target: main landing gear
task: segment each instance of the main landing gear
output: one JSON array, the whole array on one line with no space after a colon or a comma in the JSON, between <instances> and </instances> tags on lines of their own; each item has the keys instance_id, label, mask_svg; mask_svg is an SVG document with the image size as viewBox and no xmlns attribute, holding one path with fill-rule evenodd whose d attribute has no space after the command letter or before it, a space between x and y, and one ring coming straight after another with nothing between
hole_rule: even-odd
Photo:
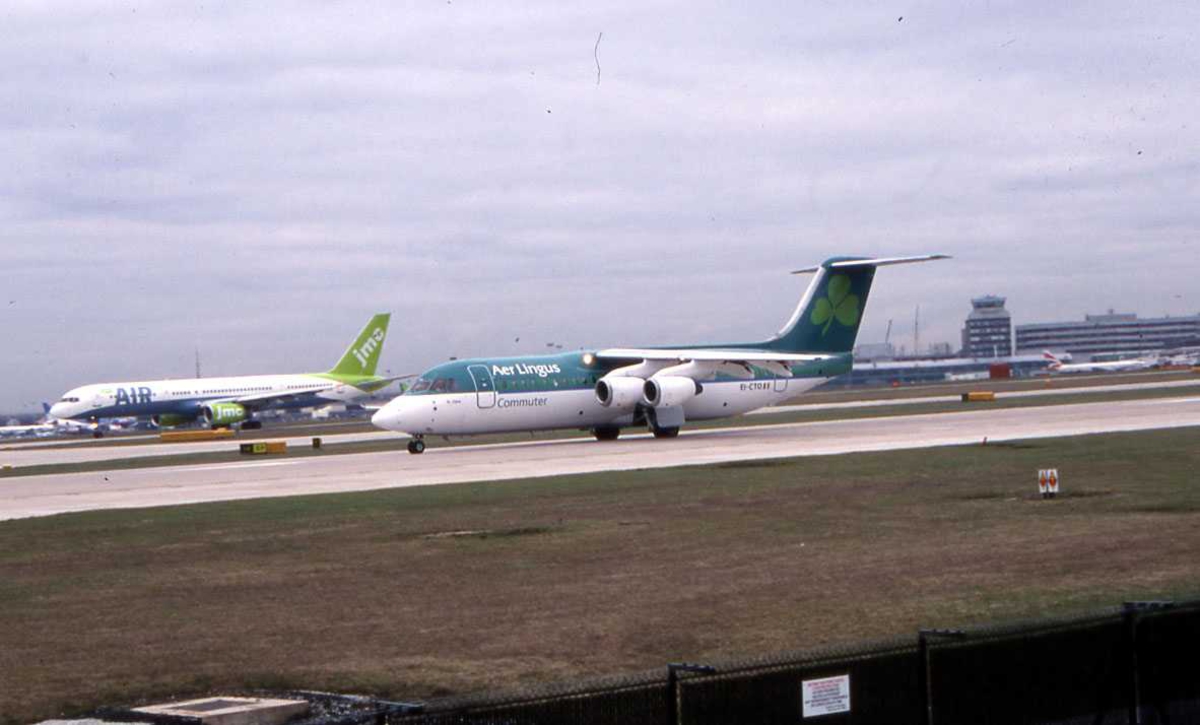
<instances>
[{"instance_id":1,"label":"main landing gear","mask_svg":"<svg viewBox=\"0 0 1200 725\"><path fill-rule=\"evenodd\" d=\"M612 427L599 427L593 428L592 432L595 438L599 441L612 441L617 440L621 432L619 427L614 426Z\"/></svg>"},{"instance_id":2,"label":"main landing gear","mask_svg":"<svg viewBox=\"0 0 1200 725\"><path fill-rule=\"evenodd\" d=\"M420 454L424 452L426 447L425 443L422 437L418 436L411 439L410 440L407 445L407 449L410 454Z\"/></svg>"},{"instance_id":3,"label":"main landing gear","mask_svg":"<svg viewBox=\"0 0 1200 725\"><path fill-rule=\"evenodd\" d=\"M613 441L617 440L621 432L619 427L600 426L592 429L593 436L599 441ZM678 437L680 430L680 426L649 426L655 438L665 439Z\"/></svg>"}]
</instances>

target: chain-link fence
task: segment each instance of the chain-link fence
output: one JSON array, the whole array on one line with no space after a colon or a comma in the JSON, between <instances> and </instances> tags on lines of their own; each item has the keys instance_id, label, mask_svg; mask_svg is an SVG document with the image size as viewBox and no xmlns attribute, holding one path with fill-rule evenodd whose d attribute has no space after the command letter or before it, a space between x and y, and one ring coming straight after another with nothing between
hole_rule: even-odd
<instances>
[{"instance_id":1,"label":"chain-link fence","mask_svg":"<svg viewBox=\"0 0 1200 725\"><path fill-rule=\"evenodd\" d=\"M957 630L923 630L915 637L742 661L670 667L667 672L501 696L428 702L424 714L389 719L391 723L469 724L598 723L660 724L797 723L813 718L816 723L947 725L967 724L1142 725L1200 722L1200 677L1194 664L1200 647L1200 602L1178 603L1134 603L1088 616Z\"/></svg>"},{"instance_id":2,"label":"chain-link fence","mask_svg":"<svg viewBox=\"0 0 1200 725\"><path fill-rule=\"evenodd\" d=\"M682 725L777 723L924 725L1164 725L1200 722L1200 670L1196 665L1200 642L1200 603L1139 602L1086 616L956 630L922 630L914 637L722 663L673 664L662 670L503 693L441 699L422 703L392 703L362 698L328 698L308 725L550 725Z\"/></svg>"}]
</instances>

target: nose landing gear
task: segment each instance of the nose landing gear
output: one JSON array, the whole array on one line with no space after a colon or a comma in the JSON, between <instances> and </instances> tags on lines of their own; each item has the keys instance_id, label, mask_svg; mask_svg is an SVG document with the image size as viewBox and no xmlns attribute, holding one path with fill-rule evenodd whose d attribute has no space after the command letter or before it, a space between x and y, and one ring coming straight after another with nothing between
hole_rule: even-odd
<instances>
[{"instance_id":1,"label":"nose landing gear","mask_svg":"<svg viewBox=\"0 0 1200 725\"><path fill-rule=\"evenodd\" d=\"M423 453L426 447L422 437L418 436L418 437L411 438L407 445L407 449L410 454L419 454Z\"/></svg>"}]
</instances>

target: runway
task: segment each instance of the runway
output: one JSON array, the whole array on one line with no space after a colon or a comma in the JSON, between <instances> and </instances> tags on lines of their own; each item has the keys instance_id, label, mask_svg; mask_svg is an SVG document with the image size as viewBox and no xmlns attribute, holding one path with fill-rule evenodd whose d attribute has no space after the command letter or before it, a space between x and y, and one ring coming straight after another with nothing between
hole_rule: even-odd
<instances>
[{"instance_id":1,"label":"runway","mask_svg":"<svg viewBox=\"0 0 1200 725\"><path fill-rule=\"evenodd\" d=\"M37 447L29 445L19 445L0 450L0 463L17 467L117 460L161 456L173 456L204 453L237 451L240 443L245 442L236 437L222 440L179 443L161 443L157 436L147 436L137 444L112 445L102 444L87 446L68 446L59 448ZM323 445L394 438L398 441L407 440L408 436L388 431L372 431L317 436L322 439ZM313 436L282 436L269 439L286 441L289 447L310 447ZM124 443L125 439L113 439L113 443Z\"/></svg>"},{"instance_id":2,"label":"runway","mask_svg":"<svg viewBox=\"0 0 1200 725\"><path fill-rule=\"evenodd\" d=\"M642 435L604 443L588 439L438 448L417 457L402 451L306 458L9 478L0 480L0 520L100 509L133 508L217 501L549 476L569 474L705 464L741 460L917 448L996 441L1192 426L1200 426L1200 396L989 410L690 431L671 441Z\"/></svg>"},{"instance_id":3,"label":"runway","mask_svg":"<svg viewBox=\"0 0 1200 725\"><path fill-rule=\"evenodd\" d=\"M0 463L17 467L116 460L132 458L182 455L237 450L238 438L224 440L183 443L161 443L155 435L116 438L96 444L89 439L74 441L31 442L0 447ZM747 414L753 416L768 416L834 410L949 403L961 401L958 394L918 397L808 404L791 404L758 409ZM1071 388L1053 388L997 393L997 400L1163 389L1200 387L1200 379L1190 380L1127 384L1119 384ZM321 434L323 445L396 439L398 447L407 435L386 431ZM286 435L286 431L282 435L270 439L286 441L289 447L307 447L311 445L312 435ZM130 440L138 442L130 446Z\"/></svg>"}]
</instances>

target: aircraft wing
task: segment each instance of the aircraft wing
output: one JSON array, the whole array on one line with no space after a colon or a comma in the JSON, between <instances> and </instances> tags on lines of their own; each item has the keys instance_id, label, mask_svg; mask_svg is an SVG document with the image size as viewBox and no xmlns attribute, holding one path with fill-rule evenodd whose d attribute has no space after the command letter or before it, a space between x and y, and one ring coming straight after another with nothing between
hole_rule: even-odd
<instances>
[{"instance_id":1,"label":"aircraft wing","mask_svg":"<svg viewBox=\"0 0 1200 725\"><path fill-rule=\"evenodd\" d=\"M654 360L683 362L688 361L723 362L739 362L754 363L760 361L764 362L799 363L830 359L837 356L826 354L813 354L789 353L751 349L723 349L719 348L671 349L613 348L594 352L597 358Z\"/></svg>"},{"instance_id":2,"label":"aircraft wing","mask_svg":"<svg viewBox=\"0 0 1200 725\"><path fill-rule=\"evenodd\" d=\"M383 378L373 381L372 380L372 385L377 385L381 388L393 382L418 377L420 373L414 373L412 374L408 374Z\"/></svg>"},{"instance_id":3,"label":"aircraft wing","mask_svg":"<svg viewBox=\"0 0 1200 725\"><path fill-rule=\"evenodd\" d=\"M270 392L241 396L234 396L208 401L214 403L235 403L252 410L280 405L293 401L301 397L315 393L335 389L324 385L314 385L310 387L290 389L285 392Z\"/></svg>"},{"instance_id":4,"label":"aircraft wing","mask_svg":"<svg viewBox=\"0 0 1200 725\"><path fill-rule=\"evenodd\" d=\"M213 402L223 402L236 403L251 409L281 405L292 401L300 397L320 392L337 391L351 384L343 383L330 387L325 383L315 383L314 385L301 388L290 389L285 392L269 392L237 397L231 397ZM416 374L406 374L399 376L381 378L369 381L369 385L375 390L379 390L396 381L416 377Z\"/></svg>"}]
</instances>

